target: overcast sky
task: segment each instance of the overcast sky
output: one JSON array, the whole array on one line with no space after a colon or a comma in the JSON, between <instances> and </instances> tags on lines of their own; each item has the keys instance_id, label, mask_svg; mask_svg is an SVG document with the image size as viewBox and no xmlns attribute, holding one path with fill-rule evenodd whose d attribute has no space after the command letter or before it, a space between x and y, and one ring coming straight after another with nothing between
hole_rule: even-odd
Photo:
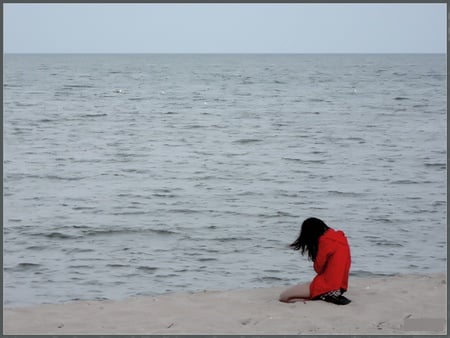
<instances>
[{"instance_id":1,"label":"overcast sky","mask_svg":"<svg viewBox=\"0 0 450 338\"><path fill-rule=\"evenodd\" d=\"M4 53L11 53L446 53L447 28L445 4L4 4Z\"/></svg>"}]
</instances>

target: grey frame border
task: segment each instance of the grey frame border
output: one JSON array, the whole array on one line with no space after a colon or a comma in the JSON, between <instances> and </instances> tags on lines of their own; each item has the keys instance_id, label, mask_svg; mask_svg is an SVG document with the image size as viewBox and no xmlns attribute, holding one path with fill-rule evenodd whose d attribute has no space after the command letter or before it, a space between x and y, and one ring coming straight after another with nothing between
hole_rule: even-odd
<instances>
[{"instance_id":1,"label":"grey frame border","mask_svg":"<svg viewBox=\"0 0 450 338\"><path fill-rule=\"evenodd\" d=\"M299 3L314 4L347 4L415 4L447 4L447 46L446 50L447 58L447 100L449 91L449 71L448 67L450 59L449 55L450 29L450 7L447 0L399 0L395 1L383 0L364 1L350 0L345 1L333 0L305 0L301 1L291 0L274 1L266 0L257 0L237 1L239 0L217 1L199 0L195 1L183 0L170 0L166 1L146 0L134 0L130 1L112 0L108 1L104 0L95 1L79 0L45 0L41 1L35 0L2 0L2 5L0 9L1 17L3 22L3 4L56 4L60 3L81 4L111 4L115 3L132 4L144 3L167 4L213 4L217 3L224 4L257 4L262 3L285 4ZM92 335L83 335L83 337L156 337L199 337L196 335ZM201 335L205 337L299 337L295 335ZM1 161L2 159L1 173L3 178L3 89L0 95L1 110L0 114L2 122L0 127L1 137ZM450 143L448 133L450 125L448 118L448 101L447 103L447 197L449 191L448 180L449 176L448 169L450 162L450 157L448 150ZM2 230L0 247L3 254L3 180L2 178L1 187L2 193L0 210L2 226ZM395 337L401 337L409 335L339 335L345 337L374 337L378 336ZM3 75L3 23L0 27L1 35L1 57L2 75ZM3 306L2 309L2 318L0 322L1 335L7 337L27 337L27 335L3 335ZM2 276L1 283L2 291L0 297L3 305L3 259L0 264L2 269ZM447 201L447 246L449 241L448 200ZM447 285L447 333L448 331L448 316L449 312L448 291L448 282ZM30 335L30 337L50 337L42 335ZM428 337L428 335L416 335L413 337ZM447 282L448 280L448 255L447 257ZM74 335L64 335L63 337L78 337ZM315 337L315 335L306 335L303 337ZM2 89L3 87L3 76L2 77ZM60 337L52 335L51 337Z\"/></svg>"}]
</instances>

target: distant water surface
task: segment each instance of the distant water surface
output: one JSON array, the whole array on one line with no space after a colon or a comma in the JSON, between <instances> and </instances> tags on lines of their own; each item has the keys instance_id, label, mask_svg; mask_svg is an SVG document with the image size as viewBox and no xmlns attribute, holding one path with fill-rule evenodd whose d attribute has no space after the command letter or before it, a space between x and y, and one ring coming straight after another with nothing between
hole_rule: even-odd
<instances>
[{"instance_id":1,"label":"distant water surface","mask_svg":"<svg viewBox=\"0 0 450 338\"><path fill-rule=\"evenodd\" d=\"M328 225L345 231L353 250L352 276L445 272L447 259L446 226L446 55L4 55L4 164L3 189L4 305L68 302L75 299L120 299L131 296L209 289L248 288L290 284L308 280L313 277L312 263L286 247L297 237L301 222L311 216L322 218Z\"/></svg>"}]
</instances>

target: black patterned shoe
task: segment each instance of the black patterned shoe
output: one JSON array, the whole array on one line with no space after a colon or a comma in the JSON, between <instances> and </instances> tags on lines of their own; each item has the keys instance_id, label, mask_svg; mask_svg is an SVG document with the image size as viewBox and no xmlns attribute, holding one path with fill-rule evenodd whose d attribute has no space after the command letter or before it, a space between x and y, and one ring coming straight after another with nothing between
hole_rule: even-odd
<instances>
[{"instance_id":1,"label":"black patterned shoe","mask_svg":"<svg viewBox=\"0 0 450 338\"><path fill-rule=\"evenodd\" d=\"M341 293L340 289L339 291L331 291L327 293L320 296L319 299L324 301L333 303L339 305L346 305L350 303L352 301L350 300L341 294Z\"/></svg>"}]
</instances>

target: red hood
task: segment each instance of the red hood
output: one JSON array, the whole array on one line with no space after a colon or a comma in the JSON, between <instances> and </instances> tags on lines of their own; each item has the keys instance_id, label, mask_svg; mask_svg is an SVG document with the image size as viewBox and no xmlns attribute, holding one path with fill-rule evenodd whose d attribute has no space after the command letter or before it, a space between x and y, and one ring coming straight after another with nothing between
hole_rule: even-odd
<instances>
[{"instance_id":1,"label":"red hood","mask_svg":"<svg viewBox=\"0 0 450 338\"><path fill-rule=\"evenodd\" d=\"M322 241L333 241L346 245L348 244L347 239L343 231L339 230L335 230L330 228L321 236L319 240Z\"/></svg>"}]
</instances>

